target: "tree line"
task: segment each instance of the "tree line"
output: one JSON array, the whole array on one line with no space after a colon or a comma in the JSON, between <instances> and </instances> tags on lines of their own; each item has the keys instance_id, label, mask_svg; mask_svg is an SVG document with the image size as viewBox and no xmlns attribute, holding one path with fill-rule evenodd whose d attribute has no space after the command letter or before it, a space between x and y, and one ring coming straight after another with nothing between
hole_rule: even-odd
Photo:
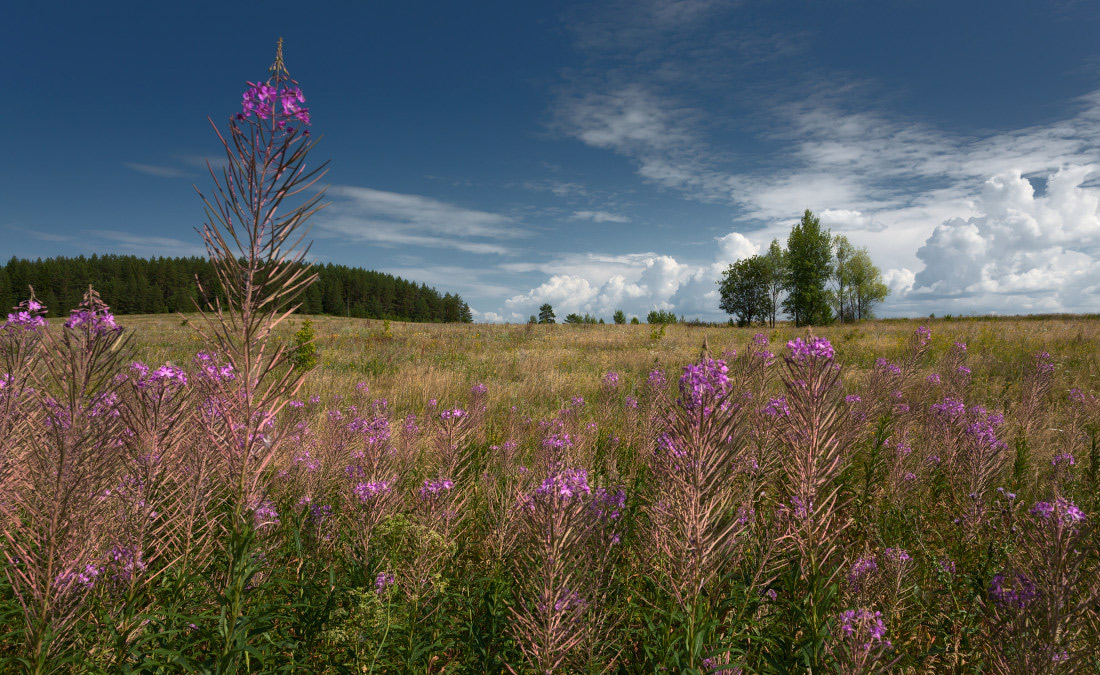
<instances>
[{"instance_id":1,"label":"tree line","mask_svg":"<svg viewBox=\"0 0 1100 675\"><path fill-rule=\"evenodd\" d=\"M203 257L161 257L149 259L125 255L93 255L89 257L56 257L32 260L13 258L0 267L0 308L11 308L29 297L29 287L33 285L37 297L48 308L50 316L65 316L78 305L89 285L93 286L113 311L119 314L151 314L195 311L195 302L216 299L220 290L211 262ZM433 288L384 273L329 263L312 267L319 277L302 296L299 313L422 322L472 322L472 311L458 294L440 293ZM209 296L200 294L200 286Z\"/></svg>"},{"instance_id":2,"label":"tree line","mask_svg":"<svg viewBox=\"0 0 1100 675\"><path fill-rule=\"evenodd\" d=\"M808 208L799 223L790 231L785 249L774 239L767 252L732 263L719 281L721 309L736 317L738 325L745 326L755 322L775 324L777 313L784 312L798 325L823 325L834 321L851 322L874 317L874 307L886 298L889 291L865 247L857 248L843 235L832 235L829 230L822 230L819 220Z\"/></svg>"}]
</instances>

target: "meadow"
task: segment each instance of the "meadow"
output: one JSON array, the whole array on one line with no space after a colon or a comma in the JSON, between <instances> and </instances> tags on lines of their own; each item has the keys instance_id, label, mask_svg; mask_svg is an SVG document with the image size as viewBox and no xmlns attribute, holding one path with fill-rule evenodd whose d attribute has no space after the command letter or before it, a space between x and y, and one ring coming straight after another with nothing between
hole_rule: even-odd
<instances>
[{"instance_id":1,"label":"meadow","mask_svg":"<svg viewBox=\"0 0 1100 675\"><path fill-rule=\"evenodd\" d=\"M205 204L202 237L216 276L199 314L116 318L91 287L67 319L50 321L32 291L0 327L0 670L31 673L1049 673L1100 672L1100 559L1095 522L1100 513L1100 322L1096 316L993 320L881 321L812 329L746 330L684 326L512 326L407 324L313 317L314 341L305 341L305 317L290 314L312 282L302 225L321 205L324 164L307 172L310 113L283 63L281 39L268 82L251 83L222 140L228 161ZM310 195L295 209L280 204L294 195Z\"/></svg>"},{"instance_id":2,"label":"meadow","mask_svg":"<svg viewBox=\"0 0 1100 675\"><path fill-rule=\"evenodd\" d=\"M4 379L4 511L8 568L0 598L5 636L0 654L9 669L33 672L1094 672L1100 665L1096 534L1100 426L1100 321L1093 317L881 321L811 329L604 325L440 325L313 317L318 362L254 441L264 459L251 467L220 445L219 421L242 382L196 331L198 315L111 317L105 308L84 308L89 319L29 327L9 320L4 333L8 373L22 361L57 374ZM291 350L304 317L292 316L264 339ZM66 403L60 391L79 372L98 383ZM84 364L30 354L46 348Z\"/></svg>"}]
</instances>

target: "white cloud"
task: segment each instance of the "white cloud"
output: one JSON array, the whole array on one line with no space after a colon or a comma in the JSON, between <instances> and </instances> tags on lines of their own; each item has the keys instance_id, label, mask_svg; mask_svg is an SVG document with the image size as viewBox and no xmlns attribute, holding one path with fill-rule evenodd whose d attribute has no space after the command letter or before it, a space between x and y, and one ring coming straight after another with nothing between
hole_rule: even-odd
<instances>
[{"instance_id":1,"label":"white cloud","mask_svg":"<svg viewBox=\"0 0 1100 675\"><path fill-rule=\"evenodd\" d=\"M1008 314L1029 311L1095 311L1095 300L1083 296L1100 283L1100 189L1081 186L1094 167L1072 166L1061 169L1049 177L1045 196L1036 197L1030 182L1017 171L1002 172L985 182L976 208L981 215L947 220L938 225L917 253L925 268L915 275L912 296L959 311L994 309Z\"/></svg>"},{"instance_id":2,"label":"white cloud","mask_svg":"<svg viewBox=\"0 0 1100 675\"><path fill-rule=\"evenodd\" d=\"M525 293L513 296L504 302L510 310L532 311L544 303L550 303L558 313L589 313L607 318L617 309L643 317L654 308L719 320L724 316L718 308L717 281L730 263L758 253L761 247L740 233L733 232L716 239L715 260L699 264L681 262L672 256L654 253L639 253L620 255L582 254L568 255L541 265L523 264L501 265L512 271L542 271L551 275L549 280Z\"/></svg>"},{"instance_id":3,"label":"white cloud","mask_svg":"<svg viewBox=\"0 0 1100 675\"><path fill-rule=\"evenodd\" d=\"M571 219L589 220L598 223L608 222L619 223L623 223L630 222L630 218L625 216L611 213L604 211L599 211L581 210L573 213Z\"/></svg>"},{"instance_id":4,"label":"white cloud","mask_svg":"<svg viewBox=\"0 0 1100 675\"><path fill-rule=\"evenodd\" d=\"M456 249L472 253L502 255L512 253L512 249L499 242L528 236L530 232L521 228L508 216L458 206L420 195L404 194L350 186L333 186L325 194L334 201L315 217L318 227L331 233L383 245L401 245Z\"/></svg>"}]
</instances>

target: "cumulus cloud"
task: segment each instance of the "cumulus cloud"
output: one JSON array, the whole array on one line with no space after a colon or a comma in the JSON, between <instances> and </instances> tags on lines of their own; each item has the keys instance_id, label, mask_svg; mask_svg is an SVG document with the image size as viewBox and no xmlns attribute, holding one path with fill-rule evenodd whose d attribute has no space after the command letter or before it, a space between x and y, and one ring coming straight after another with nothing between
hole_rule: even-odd
<instances>
[{"instance_id":1,"label":"cumulus cloud","mask_svg":"<svg viewBox=\"0 0 1100 675\"><path fill-rule=\"evenodd\" d=\"M946 220L936 227L916 254L925 267L915 275L912 295L959 310L989 308L1004 312L1039 311L1095 311L1095 290L1100 281L1100 189L1083 186L1093 166L1068 166L1048 177L1046 195L1036 197L1032 184L1017 171L1002 172L985 182L977 206L980 215Z\"/></svg>"},{"instance_id":2,"label":"cumulus cloud","mask_svg":"<svg viewBox=\"0 0 1100 675\"><path fill-rule=\"evenodd\" d=\"M523 294L516 295L505 301L505 306L514 311L532 311L545 302L552 304L556 311L586 313L607 317L617 309L643 317L653 309L671 310L688 315L719 319L723 316L718 308L717 281L731 262L759 253L761 247L740 233L732 232L716 239L714 260L701 263L681 262L673 256L649 252L621 255L584 254L563 256L544 265L523 265L522 271L543 271L551 275L549 280Z\"/></svg>"},{"instance_id":3,"label":"cumulus cloud","mask_svg":"<svg viewBox=\"0 0 1100 675\"><path fill-rule=\"evenodd\" d=\"M514 252L501 241L529 236L529 232L519 226L509 216L457 206L426 196L390 192L351 186L333 186L326 192L332 203L315 217L318 226L332 234L383 245L403 245L455 249L472 253L502 255Z\"/></svg>"}]
</instances>

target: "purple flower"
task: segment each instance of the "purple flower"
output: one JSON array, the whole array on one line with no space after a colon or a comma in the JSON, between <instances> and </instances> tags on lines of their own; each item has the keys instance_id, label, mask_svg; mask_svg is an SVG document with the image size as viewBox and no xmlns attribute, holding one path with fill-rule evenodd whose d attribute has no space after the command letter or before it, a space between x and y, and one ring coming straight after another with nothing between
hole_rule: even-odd
<instances>
[{"instance_id":1,"label":"purple flower","mask_svg":"<svg viewBox=\"0 0 1100 675\"><path fill-rule=\"evenodd\" d=\"M1035 366L1037 372L1044 375L1050 374L1054 372L1055 368L1051 355L1047 352L1043 351L1036 354L1034 358Z\"/></svg>"},{"instance_id":2,"label":"purple flower","mask_svg":"<svg viewBox=\"0 0 1100 675\"><path fill-rule=\"evenodd\" d=\"M391 573L382 572L377 575L375 587L377 593L382 593L384 590L395 582L395 576Z\"/></svg>"},{"instance_id":3,"label":"purple flower","mask_svg":"<svg viewBox=\"0 0 1100 675\"><path fill-rule=\"evenodd\" d=\"M487 393L488 389L487 385L480 383L476 383L471 389L471 394L475 396L479 396L483 395Z\"/></svg>"},{"instance_id":4,"label":"purple flower","mask_svg":"<svg viewBox=\"0 0 1100 675\"><path fill-rule=\"evenodd\" d=\"M1052 466L1057 467L1060 465L1065 464L1071 466L1075 465L1075 459L1073 455L1069 453L1062 453L1055 456L1051 461Z\"/></svg>"},{"instance_id":5,"label":"purple flower","mask_svg":"<svg viewBox=\"0 0 1100 675\"><path fill-rule=\"evenodd\" d=\"M647 385L652 389L661 389L665 387L667 382L664 372L660 369L654 369L648 374L647 381Z\"/></svg>"},{"instance_id":6,"label":"purple flower","mask_svg":"<svg viewBox=\"0 0 1100 675\"><path fill-rule=\"evenodd\" d=\"M900 366L891 363L884 358L879 357L876 361L876 366L881 373L897 376L901 375L902 370Z\"/></svg>"},{"instance_id":7,"label":"purple flower","mask_svg":"<svg viewBox=\"0 0 1100 675\"><path fill-rule=\"evenodd\" d=\"M435 481L425 480L423 485L419 491L420 499L424 501L433 501L437 500L439 496L451 490L454 486L453 480L447 479L442 479Z\"/></svg>"},{"instance_id":8,"label":"purple flower","mask_svg":"<svg viewBox=\"0 0 1100 675\"><path fill-rule=\"evenodd\" d=\"M361 503L365 504L369 503L377 497L381 495L389 494L392 490L391 481L373 481L360 483L353 489L354 493Z\"/></svg>"},{"instance_id":9,"label":"purple flower","mask_svg":"<svg viewBox=\"0 0 1100 675\"><path fill-rule=\"evenodd\" d=\"M877 570L878 566L874 556L869 556L871 557L858 559L852 566L847 578L849 583L853 589L857 590L862 587L865 580L869 575Z\"/></svg>"},{"instance_id":10,"label":"purple flower","mask_svg":"<svg viewBox=\"0 0 1100 675\"><path fill-rule=\"evenodd\" d=\"M1023 610L1037 597L1038 593L1034 583L1023 574L1017 573L1010 579L1000 574L994 576L991 582L990 595L999 605L1005 608Z\"/></svg>"},{"instance_id":11,"label":"purple flower","mask_svg":"<svg viewBox=\"0 0 1100 675\"><path fill-rule=\"evenodd\" d=\"M260 529L269 525L278 525L280 522L278 513L273 503L269 500L262 500L253 510L253 516L255 528Z\"/></svg>"},{"instance_id":12,"label":"purple flower","mask_svg":"<svg viewBox=\"0 0 1100 675\"><path fill-rule=\"evenodd\" d=\"M468 415L465 410L457 408L449 410L446 410L439 414L440 419L444 421L453 419L454 420L458 420Z\"/></svg>"},{"instance_id":13,"label":"purple flower","mask_svg":"<svg viewBox=\"0 0 1100 675\"><path fill-rule=\"evenodd\" d=\"M927 383L934 384L940 384L941 380L940 375L936 373L932 373L925 378Z\"/></svg>"},{"instance_id":14,"label":"purple flower","mask_svg":"<svg viewBox=\"0 0 1100 675\"><path fill-rule=\"evenodd\" d=\"M886 548L885 555L886 559L899 565L902 565L911 561L911 557L904 549L898 548Z\"/></svg>"},{"instance_id":15,"label":"purple flower","mask_svg":"<svg viewBox=\"0 0 1100 675\"><path fill-rule=\"evenodd\" d=\"M921 346L925 346L931 341L932 335L931 329L925 326L920 326L915 333L918 340Z\"/></svg>"},{"instance_id":16,"label":"purple flower","mask_svg":"<svg viewBox=\"0 0 1100 675\"><path fill-rule=\"evenodd\" d=\"M12 330L17 329L25 331L38 331L36 329L47 326L47 321L41 314L45 311L45 307L35 300L31 299L20 304L16 312L7 315L7 321L2 328L5 330Z\"/></svg>"},{"instance_id":17,"label":"purple flower","mask_svg":"<svg viewBox=\"0 0 1100 675\"><path fill-rule=\"evenodd\" d=\"M113 315L105 309L99 310L77 309L71 311L70 317L64 324L66 328L84 330L87 334L101 335L111 332L117 332L123 330L117 324Z\"/></svg>"},{"instance_id":18,"label":"purple flower","mask_svg":"<svg viewBox=\"0 0 1100 675\"><path fill-rule=\"evenodd\" d=\"M619 376L617 372L613 371L606 373L602 379L604 386L609 389L613 389L617 387L619 383Z\"/></svg>"},{"instance_id":19,"label":"purple flower","mask_svg":"<svg viewBox=\"0 0 1100 675\"><path fill-rule=\"evenodd\" d=\"M704 399L713 399L720 398L726 394L729 388L728 367L724 361L707 358L697 364L691 364L684 367L679 383L681 402L685 407L694 408L702 405Z\"/></svg>"},{"instance_id":20,"label":"purple flower","mask_svg":"<svg viewBox=\"0 0 1100 675\"><path fill-rule=\"evenodd\" d=\"M822 360L832 360L834 357L834 349L828 340L824 338L815 337L811 337L809 342L805 342L800 338L788 342L787 347L790 353L790 357L797 363L804 363L807 359Z\"/></svg>"},{"instance_id":21,"label":"purple flower","mask_svg":"<svg viewBox=\"0 0 1100 675\"><path fill-rule=\"evenodd\" d=\"M953 560L948 559L944 559L939 562L939 568L945 573L949 575L954 575L956 572L956 566Z\"/></svg>"},{"instance_id":22,"label":"purple flower","mask_svg":"<svg viewBox=\"0 0 1100 675\"><path fill-rule=\"evenodd\" d=\"M116 583L128 583L134 575L145 570L147 565L142 559L142 551L116 545L107 553L107 567L111 574L111 579Z\"/></svg>"},{"instance_id":23,"label":"purple flower","mask_svg":"<svg viewBox=\"0 0 1100 675\"><path fill-rule=\"evenodd\" d=\"M769 399L768 403L762 409L763 414L773 417L790 417L790 409L785 396L776 396Z\"/></svg>"},{"instance_id":24,"label":"purple flower","mask_svg":"<svg viewBox=\"0 0 1100 675\"><path fill-rule=\"evenodd\" d=\"M856 394L846 395L845 399L846 403L852 405L860 403L861 399L860 395Z\"/></svg>"},{"instance_id":25,"label":"purple flower","mask_svg":"<svg viewBox=\"0 0 1100 675\"><path fill-rule=\"evenodd\" d=\"M966 343L958 342L960 341L955 341L953 347L956 352L963 353L967 352L967 347Z\"/></svg>"},{"instance_id":26,"label":"purple flower","mask_svg":"<svg viewBox=\"0 0 1100 675\"><path fill-rule=\"evenodd\" d=\"M1049 502L1037 502L1029 511L1031 515L1037 516L1046 520L1050 520L1056 516L1060 520L1064 523L1069 524L1073 524L1085 520L1086 516L1082 510L1071 502L1063 498L1059 497L1053 504Z\"/></svg>"},{"instance_id":27,"label":"purple flower","mask_svg":"<svg viewBox=\"0 0 1100 675\"><path fill-rule=\"evenodd\" d=\"M756 346L762 348L768 346L768 340L767 336L763 333L758 333L754 335L752 342Z\"/></svg>"},{"instance_id":28,"label":"purple flower","mask_svg":"<svg viewBox=\"0 0 1100 675\"><path fill-rule=\"evenodd\" d=\"M866 653L870 652L876 646L880 647L891 648L892 644L886 637L886 627L882 619L881 612L867 609L853 609L842 612L839 616L836 637L847 638L855 641L861 650Z\"/></svg>"},{"instance_id":29,"label":"purple flower","mask_svg":"<svg viewBox=\"0 0 1100 675\"><path fill-rule=\"evenodd\" d=\"M965 378L970 377L971 373L971 369L965 366L959 365L956 370L959 375Z\"/></svg>"},{"instance_id":30,"label":"purple flower","mask_svg":"<svg viewBox=\"0 0 1100 675\"><path fill-rule=\"evenodd\" d=\"M931 411L940 417L949 421L953 421L961 419L966 414L966 407L962 402L951 398L945 398L942 402L931 406Z\"/></svg>"},{"instance_id":31,"label":"purple flower","mask_svg":"<svg viewBox=\"0 0 1100 675\"><path fill-rule=\"evenodd\" d=\"M581 494L587 495L592 493L587 481L587 471L582 468L570 468L559 472L551 473L534 492L534 496L547 495L559 495L567 499Z\"/></svg>"},{"instance_id":32,"label":"purple flower","mask_svg":"<svg viewBox=\"0 0 1100 675\"><path fill-rule=\"evenodd\" d=\"M632 396L627 395L624 399L624 403L627 408L633 409L637 409L638 405L637 399Z\"/></svg>"}]
</instances>

